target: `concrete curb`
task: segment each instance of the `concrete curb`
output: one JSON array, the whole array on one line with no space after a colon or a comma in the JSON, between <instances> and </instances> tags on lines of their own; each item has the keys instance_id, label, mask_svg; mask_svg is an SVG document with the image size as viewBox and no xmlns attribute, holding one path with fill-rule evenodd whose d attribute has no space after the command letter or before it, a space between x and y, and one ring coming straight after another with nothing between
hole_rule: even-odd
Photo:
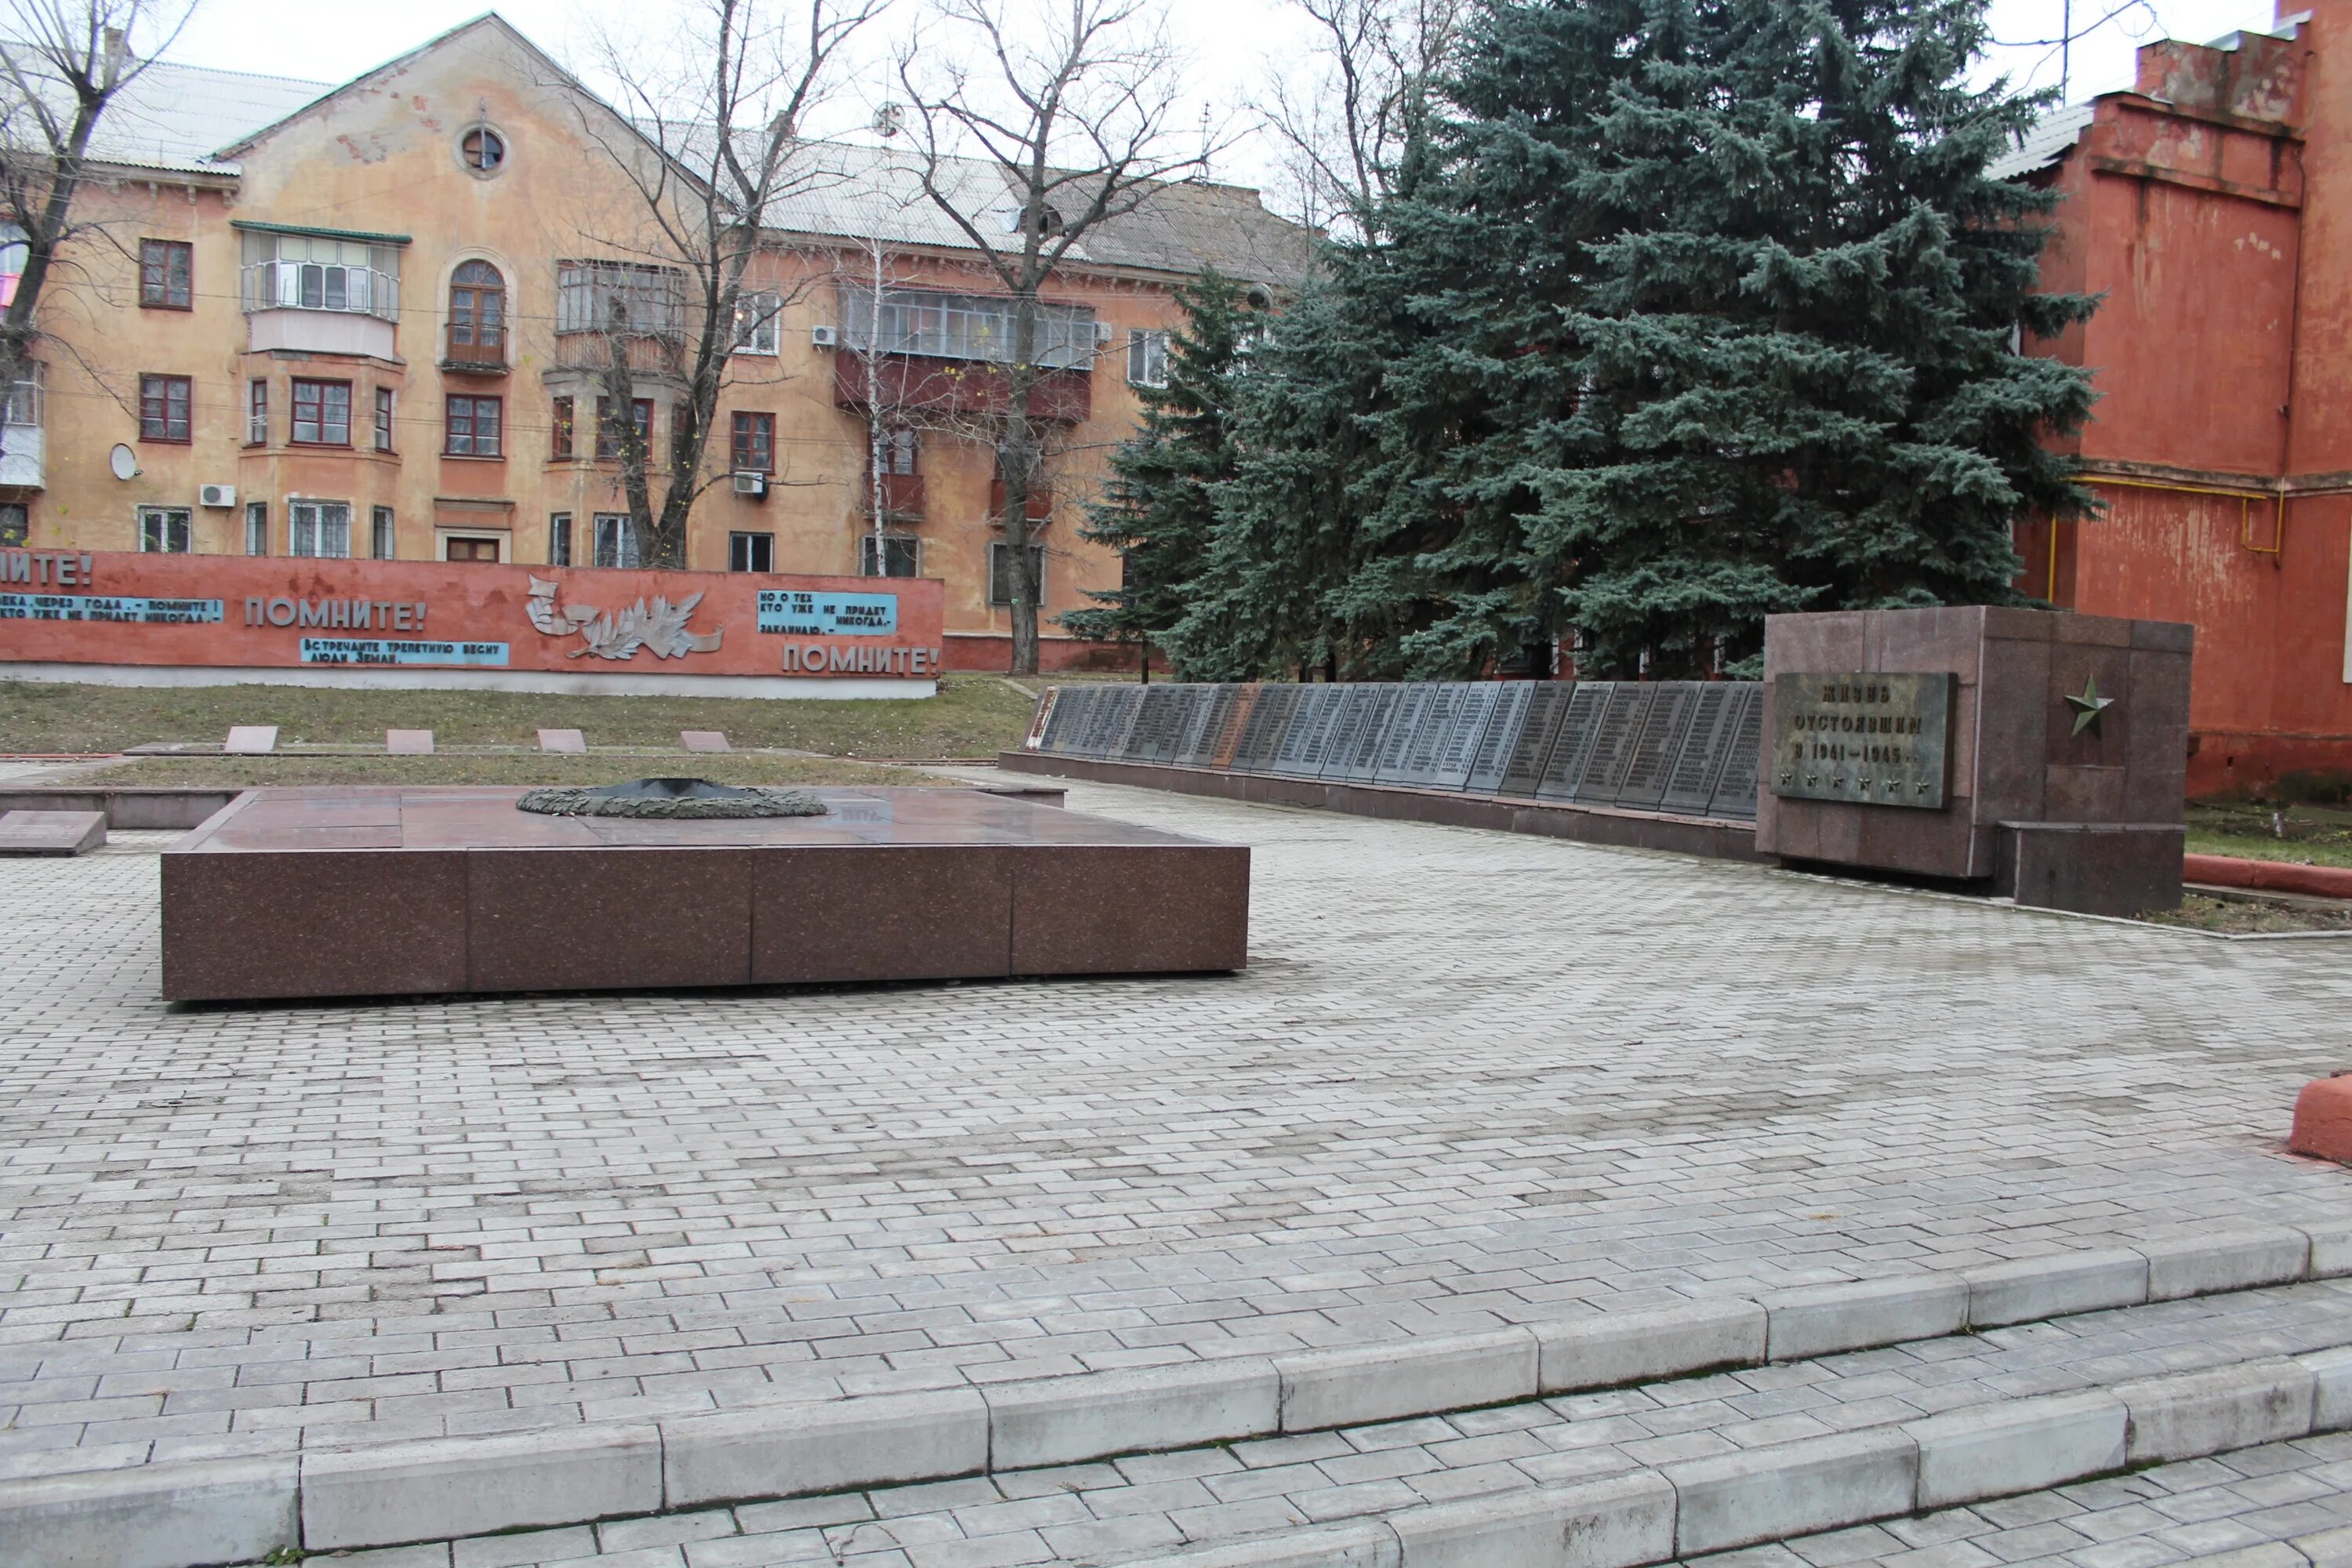
<instances>
[{"instance_id":1,"label":"concrete curb","mask_svg":"<svg viewBox=\"0 0 2352 1568\"><path fill-rule=\"evenodd\" d=\"M0 1484L0 1568L179 1568L257 1558L279 1546L318 1551L381 1546L744 1500L821 1494L1422 1415L1935 1338L1953 1331L2352 1274L2352 1220L2308 1226L2213 1229L1955 1272L1927 1273L1395 1343L667 1418L657 1422L309 1451L294 1459L158 1465ZM2232 1381L2237 1368L2114 1391L2131 1422L2131 1462L2234 1436L2243 1447L2297 1422L2352 1426L2352 1351L2265 1363L2263 1393ZM1874 1438L1911 1458L1868 1457L1872 1487L1885 1490L1899 1469L1909 1496L1951 1497L1971 1485L2007 1486L2001 1420L2042 1420L2042 1401L1993 1407L2024 1415L1937 1418ZM2105 1455L2103 1415L2052 1406L2050 1440L2072 1454ZM1809 1518L1806 1487L1767 1485L1788 1519ZM1685 1479L1729 1498L1750 1483L1701 1468Z\"/></svg>"}]
</instances>

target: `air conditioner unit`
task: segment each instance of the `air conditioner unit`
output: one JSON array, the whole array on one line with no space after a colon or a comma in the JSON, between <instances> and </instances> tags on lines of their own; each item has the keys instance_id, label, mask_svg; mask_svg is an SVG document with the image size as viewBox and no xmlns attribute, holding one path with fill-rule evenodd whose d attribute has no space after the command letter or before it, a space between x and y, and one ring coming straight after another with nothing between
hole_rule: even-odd
<instances>
[{"instance_id":1,"label":"air conditioner unit","mask_svg":"<svg viewBox=\"0 0 2352 1568\"><path fill-rule=\"evenodd\" d=\"M755 499L764 499L768 490L768 476L756 470L737 470L732 474L734 494Z\"/></svg>"},{"instance_id":2,"label":"air conditioner unit","mask_svg":"<svg viewBox=\"0 0 2352 1568\"><path fill-rule=\"evenodd\" d=\"M839 341L838 330L832 325L818 324L812 326L811 340L813 346L821 347L837 347Z\"/></svg>"},{"instance_id":3,"label":"air conditioner unit","mask_svg":"<svg viewBox=\"0 0 2352 1568\"><path fill-rule=\"evenodd\" d=\"M1109 347L1115 340L1115 330L1109 323L1097 321L1094 325L1094 343L1098 349Z\"/></svg>"},{"instance_id":4,"label":"air conditioner unit","mask_svg":"<svg viewBox=\"0 0 2352 1568\"><path fill-rule=\"evenodd\" d=\"M234 486L215 484L205 484L199 487L199 505L207 508L232 508L236 505L236 494Z\"/></svg>"}]
</instances>

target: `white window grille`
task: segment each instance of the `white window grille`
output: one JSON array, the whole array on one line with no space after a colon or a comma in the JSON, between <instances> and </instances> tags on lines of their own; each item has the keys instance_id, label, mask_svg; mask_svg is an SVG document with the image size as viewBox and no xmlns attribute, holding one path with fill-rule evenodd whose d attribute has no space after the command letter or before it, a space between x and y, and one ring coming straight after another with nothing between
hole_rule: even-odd
<instances>
[{"instance_id":1,"label":"white window grille","mask_svg":"<svg viewBox=\"0 0 2352 1568\"><path fill-rule=\"evenodd\" d=\"M241 304L247 314L278 308L372 315L389 321L398 321L400 247L356 239L248 230L243 235L244 264L241 273Z\"/></svg>"},{"instance_id":2,"label":"white window grille","mask_svg":"<svg viewBox=\"0 0 2352 1568\"><path fill-rule=\"evenodd\" d=\"M297 557L347 558L351 555L351 506L345 502L297 500L288 503L290 554Z\"/></svg>"},{"instance_id":3,"label":"white window grille","mask_svg":"<svg viewBox=\"0 0 2352 1568\"><path fill-rule=\"evenodd\" d=\"M877 318L872 290L852 285L839 289L842 341L853 350L1004 363L1011 360L1015 324L1013 300L1003 296L977 296L885 289ZM1090 307L1040 304L1037 308L1034 363L1046 368L1090 369L1096 353L1095 312Z\"/></svg>"}]
</instances>

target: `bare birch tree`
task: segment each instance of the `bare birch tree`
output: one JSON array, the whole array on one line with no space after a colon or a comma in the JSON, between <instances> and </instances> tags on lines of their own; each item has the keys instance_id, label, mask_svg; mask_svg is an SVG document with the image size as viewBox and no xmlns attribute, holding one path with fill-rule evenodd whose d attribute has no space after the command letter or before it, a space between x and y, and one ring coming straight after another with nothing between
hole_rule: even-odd
<instances>
[{"instance_id":1,"label":"bare birch tree","mask_svg":"<svg viewBox=\"0 0 2352 1568\"><path fill-rule=\"evenodd\" d=\"M738 351L752 333L775 331L775 317L798 285L749 289L746 275L761 252L776 252L770 222L780 204L831 177L805 133L810 115L824 101L843 50L886 0L814 0L774 17L755 0L703 0L695 19L661 49L641 42L604 45L601 74L617 86L624 127L583 104L583 131L607 153L633 194L638 233L606 237L630 261L579 268L573 300L559 300L559 329L584 330L597 344L593 371L604 416L598 437L615 455L639 559L646 565L685 566L688 522L697 498L732 468L707 462L720 400ZM668 426L657 447L634 416L641 394L656 385L672 393Z\"/></svg>"},{"instance_id":2,"label":"bare birch tree","mask_svg":"<svg viewBox=\"0 0 2352 1568\"><path fill-rule=\"evenodd\" d=\"M1013 14L1001 0L934 0L935 37L919 37L901 53L898 66L923 193L979 254L982 267L1007 294L1008 339L994 350L984 426L1003 489L999 510L1010 590L1013 673L1034 674L1038 668L1041 580L1032 557L1031 497L1042 479L1052 417L1050 372L1091 364L1094 344L1073 345L1040 296L1087 235L1137 208L1167 182L1200 178L1213 150L1202 136L1191 151L1179 150L1172 119L1179 61L1158 11L1140 0L1035 0ZM1001 177L1001 192L977 211L965 156Z\"/></svg>"},{"instance_id":3,"label":"bare birch tree","mask_svg":"<svg viewBox=\"0 0 2352 1568\"><path fill-rule=\"evenodd\" d=\"M1424 139L1433 84L1459 36L1467 0L1290 0L1313 24L1315 42L1308 70L1272 76L1258 111L1282 145L1285 173L1305 222L1369 238L1409 150Z\"/></svg>"},{"instance_id":4,"label":"bare birch tree","mask_svg":"<svg viewBox=\"0 0 2352 1568\"><path fill-rule=\"evenodd\" d=\"M23 245L24 258L14 293L0 310L0 399L11 396L44 342L39 307L51 284L79 269L76 250L85 239L100 238L121 253L120 242L105 233L102 223L76 211L76 198L98 170L93 150L102 122L121 95L179 36L193 12L193 0L7 0L0 7L0 224L16 231L0 239Z\"/></svg>"}]
</instances>

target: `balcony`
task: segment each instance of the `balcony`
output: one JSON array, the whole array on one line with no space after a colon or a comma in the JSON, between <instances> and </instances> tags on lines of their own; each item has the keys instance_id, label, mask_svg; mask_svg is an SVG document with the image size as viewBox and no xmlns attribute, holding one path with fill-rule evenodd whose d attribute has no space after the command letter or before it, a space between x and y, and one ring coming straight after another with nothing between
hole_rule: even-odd
<instances>
[{"instance_id":1,"label":"balcony","mask_svg":"<svg viewBox=\"0 0 2352 1568\"><path fill-rule=\"evenodd\" d=\"M485 328L467 322L452 321L445 325L445 346L440 368L447 372L480 375L503 375L508 373L505 333L494 325ZM477 337L488 337L491 341L477 342Z\"/></svg>"},{"instance_id":2,"label":"balcony","mask_svg":"<svg viewBox=\"0 0 2352 1568\"><path fill-rule=\"evenodd\" d=\"M923 475L887 473L881 476L881 501L883 521L887 522L908 523L920 522L925 518L925 489ZM868 478L861 489L861 510L870 514L873 503L873 488Z\"/></svg>"},{"instance_id":3,"label":"balcony","mask_svg":"<svg viewBox=\"0 0 2352 1568\"><path fill-rule=\"evenodd\" d=\"M1027 499L1026 510L1027 520L1033 523L1044 523L1051 521L1055 499L1049 488L1034 489ZM990 494L990 520L992 526L1001 526L1006 500L1006 485L1002 479L992 479Z\"/></svg>"},{"instance_id":4,"label":"balcony","mask_svg":"<svg viewBox=\"0 0 2352 1568\"><path fill-rule=\"evenodd\" d=\"M887 415L983 415L1003 412L1009 397L1003 369L984 361L888 354L878 361L877 396L868 398L866 356L851 351L835 354L835 402L841 408L868 413L877 405ZM1091 416L1091 375L1079 369L1040 370L1028 398L1031 417L1046 422L1077 424Z\"/></svg>"}]
</instances>

